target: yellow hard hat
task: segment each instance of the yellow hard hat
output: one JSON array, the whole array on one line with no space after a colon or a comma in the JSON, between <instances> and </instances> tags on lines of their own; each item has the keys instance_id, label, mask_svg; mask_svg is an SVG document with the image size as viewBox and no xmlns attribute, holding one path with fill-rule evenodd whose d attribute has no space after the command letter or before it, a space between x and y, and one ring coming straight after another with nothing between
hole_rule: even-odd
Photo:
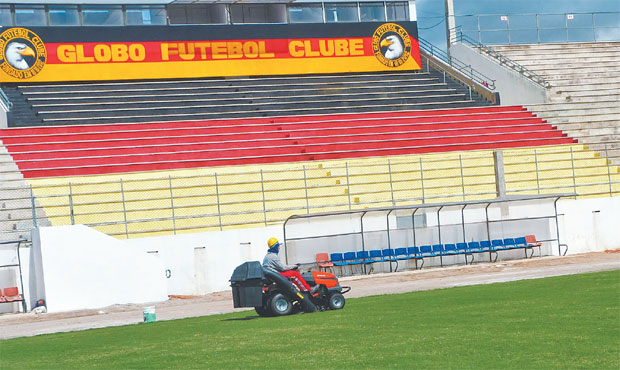
<instances>
[{"instance_id":1,"label":"yellow hard hat","mask_svg":"<svg viewBox=\"0 0 620 370\"><path fill-rule=\"evenodd\" d=\"M278 241L275 237L271 237L268 241L267 243L269 248L273 247L274 245L278 243Z\"/></svg>"}]
</instances>

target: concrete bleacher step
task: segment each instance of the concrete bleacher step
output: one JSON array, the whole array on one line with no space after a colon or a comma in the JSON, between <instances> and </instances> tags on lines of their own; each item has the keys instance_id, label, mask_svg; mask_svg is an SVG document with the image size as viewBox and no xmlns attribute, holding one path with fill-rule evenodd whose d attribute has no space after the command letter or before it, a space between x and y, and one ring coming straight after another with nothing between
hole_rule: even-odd
<instances>
[{"instance_id":1,"label":"concrete bleacher step","mask_svg":"<svg viewBox=\"0 0 620 370\"><path fill-rule=\"evenodd\" d=\"M285 107L289 104L320 104L325 107L331 104L337 105L341 103L372 100L390 100L395 99L405 102L417 99L422 102L429 102L441 100L461 99L465 97L451 89L435 89L433 90L414 90L379 92L359 92L354 95L342 92L328 95L316 94L305 94L277 97L270 96L232 97L207 96L200 98L192 99L188 98L156 101L135 101L102 103L102 102L46 106L35 105L39 110L39 115L48 115L56 113L69 114L88 112L95 112L104 115L108 112L116 112L120 113L153 109L170 109L185 110L195 108L208 108L232 106L236 107L250 104L256 106L266 106L281 105Z\"/></svg>"},{"instance_id":2,"label":"concrete bleacher step","mask_svg":"<svg viewBox=\"0 0 620 370\"><path fill-rule=\"evenodd\" d=\"M582 69L586 67L595 71L601 71L603 67L608 70L610 69L614 69L620 66L620 62L617 56L608 56L604 57L597 57L583 60L581 59L576 59L572 62L567 62L564 58L552 59L546 59L542 60L538 59L518 59L513 61L523 65L527 65L529 69L536 71L542 71L550 69L561 70L569 70L578 68ZM558 63L562 63L559 66Z\"/></svg>"},{"instance_id":3,"label":"concrete bleacher step","mask_svg":"<svg viewBox=\"0 0 620 370\"><path fill-rule=\"evenodd\" d=\"M417 109L451 108L490 105L480 97L451 80L444 81L443 76L432 70L415 72L407 71L380 73L286 76L246 78L220 78L165 81L129 81L105 83L72 83L19 86L20 106L9 123L11 127L25 126L29 123L37 125L49 125L127 122L174 121L189 119L237 118L375 111L399 111Z\"/></svg>"},{"instance_id":4,"label":"concrete bleacher step","mask_svg":"<svg viewBox=\"0 0 620 370\"><path fill-rule=\"evenodd\" d=\"M399 112L424 109L467 108L476 103L472 100L461 100L463 101L428 103L394 104L386 103L382 105L378 104L366 105L356 105L355 109L338 107L315 107L303 109L292 108L288 109L238 110L223 112L206 112L180 113L165 115L127 115L120 117L89 117L85 119L77 117L66 118L45 118L42 123L50 125L103 124L159 122L177 122L191 120L222 119L234 119L268 117L298 116L322 114L340 114L344 111L356 113L363 112L369 113L382 112Z\"/></svg>"},{"instance_id":5,"label":"concrete bleacher step","mask_svg":"<svg viewBox=\"0 0 620 370\"><path fill-rule=\"evenodd\" d=\"M297 76L289 78L258 78L235 80L224 80L215 78L196 80L162 80L140 81L136 82L128 81L109 83L83 83L48 85L37 86L25 85L19 87L20 91L29 98L34 98L46 96L50 97L77 96L76 94L106 96L116 96L138 92L151 95L166 92L194 91L203 92L248 91L299 90L299 88L310 89L327 89L343 87L383 86L387 85L412 84L423 84L437 81L427 73L403 72L391 74L351 75L333 75L325 77L319 77Z\"/></svg>"},{"instance_id":6,"label":"concrete bleacher step","mask_svg":"<svg viewBox=\"0 0 620 370\"><path fill-rule=\"evenodd\" d=\"M0 240L11 240L16 238L29 237L29 231L32 227L33 205L30 188L25 181L21 172L1 141L0 142ZM41 226L47 226L51 225L47 219L43 208L35 201L34 211Z\"/></svg>"},{"instance_id":7,"label":"concrete bleacher step","mask_svg":"<svg viewBox=\"0 0 620 370\"><path fill-rule=\"evenodd\" d=\"M536 66L532 66L531 70L542 76L552 80L556 77L560 77L568 75L575 75L583 72L585 67L581 65L574 65L570 67L557 68L559 67L553 63L548 66L542 66L538 68ZM604 74L617 75L616 71L620 69L620 65L596 65L591 67L587 68L587 72L583 74L582 78L593 78ZM527 67L526 62L523 62Z\"/></svg>"},{"instance_id":8,"label":"concrete bleacher step","mask_svg":"<svg viewBox=\"0 0 620 370\"><path fill-rule=\"evenodd\" d=\"M604 81L608 78L614 78L618 76L620 71L620 68L614 69L606 69L602 71L591 71L590 69L584 70L581 68L578 69L570 70L552 70L540 71L540 74L545 76L549 83L553 86L556 80L559 84L563 84L567 81L571 81L568 83L578 83L600 81Z\"/></svg>"},{"instance_id":9,"label":"concrete bleacher step","mask_svg":"<svg viewBox=\"0 0 620 370\"><path fill-rule=\"evenodd\" d=\"M591 51L606 51L611 49L615 49L619 47L617 42L573 42L571 43L554 43L532 44L504 45L494 45L493 48L503 54L507 54L516 53L516 55L522 55L541 54L548 55L551 51L564 52L583 52L584 50Z\"/></svg>"},{"instance_id":10,"label":"concrete bleacher step","mask_svg":"<svg viewBox=\"0 0 620 370\"><path fill-rule=\"evenodd\" d=\"M615 119L611 117L606 120L602 119L589 121L583 118L574 122L559 122L559 123L554 120L554 122L548 122L558 127L561 131L598 129L602 130L620 130L620 118ZM620 134L620 131L616 132Z\"/></svg>"},{"instance_id":11,"label":"concrete bleacher step","mask_svg":"<svg viewBox=\"0 0 620 370\"><path fill-rule=\"evenodd\" d=\"M561 137L561 132L553 129L552 125L542 124L541 125L480 127L449 129L430 129L405 131L404 128L397 130L381 130L373 129L356 130L348 128L327 135L323 133L297 133L291 137L286 132L276 135L265 133L255 133L243 135L229 135L181 137L158 137L141 140L131 138L123 140L103 140L85 145L79 142L66 145L55 143L47 144L43 143L37 144L37 150L22 151L32 144L11 146L16 161L37 159L90 158L104 156L128 156L132 154L141 155L149 153L154 154L162 152L174 153L184 151L207 151L215 149L223 151L239 148L259 148L263 146L272 146L278 149L291 145L298 145L304 148L316 144L347 143L343 140L355 140L370 144L379 141L388 141L395 143L406 141L412 143L419 141L422 146L424 142L433 143L433 139L442 140L444 135L452 135L456 139L469 140L472 136L485 137L495 137L499 134L508 134L516 138L525 138L534 134L537 138L554 137Z\"/></svg>"},{"instance_id":12,"label":"concrete bleacher step","mask_svg":"<svg viewBox=\"0 0 620 370\"><path fill-rule=\"evenodd\" d=\"M584 95L576 93L568 93L560 95L553 95L547 98L551 102L594 102L598 101L600 96L604 96L606 98L620 102L620 90L615 91L613 90L607 90L607 94L603 93L599 94L593 94L587 91Z\"/></svg>"},{"instance_id":13,"label":"concrete bleacher step","mask_svg":"<svg viewBox=\"0 0 620 370\"><path fill-rule=\"evenodd\" d=\"M605 79L595 81L590 78L584 78L580 76L574 76L570 75L566 76L559 76L554 78L551 89L555 89L562 88L566 89L575 88L575 89L588 88L596 91L599 88L608 88L616 86L620 81L620 75L616 73L610 73L609 75L599 76Z\"/></svg>"},{"instance_id":14,"label":"concrete bleacher step","mask_svg":"<svg viewBox=\"0 0 620 370\"><path fill-rule=\"evenodd\" d=\"M372 86L363 86L339 87L311 90L302 87L298 88L255 91L233 91L229 89L224 91L201 91L183 89L177 92L172 91L160 92L151 91L151 93L141 91L124 94L97 94L89 96L81 93L76 93L51 96L47 95L39 98L29 97L33 107L49 107L69 105L94 104L127 104L144 102L179 101L188 99L195 100L202 99L206 100L213 99L250 99L273 98L280 97L289 99L299 96L332 96L358 94L380 93L384 91ZM404 92L422 93L432 91L455 90L445 88L444 83L431 83L427 84L403 84L392 86L387 93Z\"/></svg>"},{"instance_id":15,"label":"concrete bleacher step","mask_svg":"<svg viewBox=\"0 0 620 370\"><path fill-rule=\"evenodd\" d=\"M241 121L239 126L232 121L197 122L191 121L172 125L162 123L92 126L73 126L64 128L12 129L5 130L7 142L23 173L28 177L71 175L77 173L87 174L153 170L159 168L188 168L202 166L287 162L340 158L345 155L350 158L399 154L537 145L551 145L574 142L561 132L519 107L490 107L470 109L421 111L386 114L353 114L332 116L272 118ZM28 148L36 142L38 150Z\"/></svg>"},{"instance_id":16,"label":"concrete bleacher step","mask_svg":"<svg viewBox=\"0 0 620 370\"><path fill-rule=\"evenodd\" d=\"M584 144L588 145L602 156L607 155L617 166L617 153L615 147L620 145L620 82L620 42L608 42L604 43L580 43L501 46L497 48L499 52L544 76L552 86L547 93L548 104L527 106L539 116Z\"/></svg>"},{"instance_id":17,"label":"concrete bleacher step","mask_svg":"<svg viewBox=\"0 0 620 370\"><path fill-rule=\"evenodd\" d=\"M356 83L363 84L374 81L384 81L428 79L428 73L423 71L401 71L397 72L389 72L316 75L272 76L214 78L196 79L160 80L110 82L63 83L47 85L25 85L20 87L27 93L44 92L91 91L121 91L127 89L134 89L138 91L150 90L159 88L167 90L178 88L215 87L229 87L246 86L250 87L267 86L281 87L288 84L297 85L320 86L325 84Z\"/></svg>"},{"instance_id":18,"label":"concrete bleacher step","mask_svg":"<svg viewBox=\"0 0 620 370\"><path fill-rule=\"evenodd\" d=\"M564 122L569 122L579 120L591 120L592 117L599 119L605 120L617 118L617 114L620 113L620 108L607 106L597 107L589 109L586 104L575 103L556 103L560 107L552 107L554 104L550 104L543 107L535 106L527 106L540 117L548 120L553 119L560 119ZM571 107L572 104L575 106Z\"/></svg>"},{"instance_id":19,"label":"concrete bleacher step","mask_svg":"<svg viewBox=\"0 0 620 370\"><path fill-rule=\"evenodd\" d=\"M607 82L609 83L591 84L576 84L560 86L552 86L549 93L554 94L566 94L584 96L602 96L613 95L617 93L618 89L618 83L614 82ZM609 99L613 99L616 97L609 97Z\"/></svg>"}]
</instances>

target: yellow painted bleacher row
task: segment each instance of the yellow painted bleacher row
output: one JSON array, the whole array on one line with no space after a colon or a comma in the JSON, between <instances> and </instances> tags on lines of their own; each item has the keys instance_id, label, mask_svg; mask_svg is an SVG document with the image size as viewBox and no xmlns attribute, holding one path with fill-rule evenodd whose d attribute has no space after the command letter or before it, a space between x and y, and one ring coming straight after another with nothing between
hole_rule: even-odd
<instances>
[{"instance_id":1,"label":"yellow painted bleacher row","mask_svg":"<svg viewBox=\"0 0 620 370\"><path fill-rule=\"evenodd\" d=\"M496 193L492 151L486 150L312 162L224 167L64 178L32 179L28 180L52 225L86 224L110 235L126 238L281 224L289 215L398 205L406 205L494 198ZM577 192L581 196L620 196L620 174L617 166L609 166L606 160L579 144L504 150L507 194L537 194Z\"/></svg>"}]
</instances>

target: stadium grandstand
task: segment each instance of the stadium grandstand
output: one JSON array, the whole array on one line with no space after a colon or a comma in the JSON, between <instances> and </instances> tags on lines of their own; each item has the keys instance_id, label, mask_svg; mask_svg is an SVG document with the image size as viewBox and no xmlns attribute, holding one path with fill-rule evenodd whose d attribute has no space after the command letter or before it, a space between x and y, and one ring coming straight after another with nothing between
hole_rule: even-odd
<instances>
[{"instance_id":1,"label":"stadium grandstand","mask_svg":"<svg viewBox=\"0 0 620 370\"><path fill-rule=\"evenodd\" d=\"M419 246L418 232L429 244L512 238L536 233L543 246L538 255L558 254L567 245L569 253L617 248L618 233L609 221L618 218L620 187L620 41L550 42L484 44L479 33L457 25L450 0L446 1L448 47L435 45L419 36L415 1L291 2L211 1L17 1L0 4L0 239L16 250L19 268L0 273L0 286L19 286L25 309L44 296L52 311L167 299L168 295L204 294L225 289L231 268L246 260L260 258L270 235L286 241L286 221L303 214L353 218L354 213L411 209L409 224L398 217L384 231L388 238L365 238L362 220L361 249L392 250L390 230L412 233L398 247ZM307 254L359 251L357 244L338 245L339 231L306 218L307 239L317 230L330 230L330 242L317 242ZM104 277L141 293L127 296L98 283L97 298L84 287ZM467 211L485 204L486 221L475 218L466 226ZM315 259L289 254L288 263L312 264ZM601 214L587 229L579 213ZM597 246L576 246L576 242L602 235ZM490 229L488 207L497 211L498 229ZM521 252L502 254L499 258L523 258ZM69 297L63 282L74 281ZM391 271L391 262L375 268ZM153 286L142 290L144 278ZM575 223L586 231L575 232ZM425 266L440 266L428 260Z\"/></svg>"}]
</instances>

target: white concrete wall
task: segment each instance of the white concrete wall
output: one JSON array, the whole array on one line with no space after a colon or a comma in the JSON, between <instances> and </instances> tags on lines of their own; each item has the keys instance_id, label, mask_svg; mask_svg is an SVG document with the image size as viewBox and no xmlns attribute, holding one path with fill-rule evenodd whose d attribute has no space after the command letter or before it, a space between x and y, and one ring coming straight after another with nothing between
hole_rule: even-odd
<instances>
[{"instance_id":1,"label":"white concrete wall","mask_svg":"<svg viewBox=\"0 0 620 370\"><path fill-rule=\"evenodd\" d=\"M8 126L8 122L7 113L4 109L0 103L0 129L7 128Z\"/></svg>"},{"instance_id":2,"label":"white concrete wall","mask_svg":"<svg viewBox=\"0 0 620 370\"><path fill-rule=\"evenodd\" d=\"M484 71L484 74L495 80L496 92L500 92L500 101L501 105L513 105L538 104L546 102L546 89L532 82L511 69L501 66L494 60L486 56L479 53L467 45L460 43L450 45L449 49L450 55L471 66L478 71Z\"/></svg>"},{"instance_id":3,"label":"white concrete wall","mask_svg":"<svg viewBox=\"0 0 620 370\"><path fill-rule=\"evenodd\" d=\"M126 243L140 250L159 255L164 265L164 269L168 271L168 295L200 295L229 289L229 280L235 267L246 261L256 260L261 262L267 251L267 240L272 236L283 242L283 229L280 225L271 227L233 230L216 232L174 235L126 240ZM281 251L281 257L284 262L285 256Z\"/></svg>"},{"instance_id":4,"label":"white concrete wall","mask_svg":"<svg viewBox=\"0 0 620 370\"><path fill-rule=\"evenodd\" d=\"M262 260L266 252L266 242L271 236L283 240L282 226L124 240L118 240L81 225L74 226L44 227L33 231L33 249L22 249L22 265L24 277L24 288L29 310L37 298L46 299L50 312L100 308L115 304L144 303L165 300L168 295L200 295L229 289L229 279L234 268L245 261ZM558 202L560 241L569 246L568 253L572 254L620 248L620 197L564 200ZM14 286L17 282L15 272L0 275L0 286ZM528 206L511 207L511 216L542 212ZM547 225L538 225L541 235L548 231L551 237L555 236L555 223L550 221ZM15 260L14 253L0 253L0 264ZM522 250L510 254L503 253L501 258L522 258ZM310 223L303 223L308 229L304 234L316 234L316 227ZM552 248L544 248L543 254L558 254L557 245ZM14 307L5 307L3 312L17 311ZM549 214L549 205L545 204L542 213ZM443 260L449 264L458 260L454 258ZM430 266L440 261L430 261L424 266ZM484 260L487 256L479 256L479 260ZM318 250L307 255L314 255Z\"/></svg>"},{"instance_id":5,"label":"white concrete wall","mask_svg":"<svg viewBox=\"0 0 620 370\"><path fill-rule=\"evenodd\" d=\"M620 248L620 197L584 199L558 202L558 208L561 243L569 245L568 254L575 254L596 251L612 250Z\"/></svg>"},{"instance_id":6,"label":"white concrete wall","mask_svg":"<svg viewBox=\"0 0 620 370\"><path fill-rule=\"evenodd\" d=\"M143 303L161 301L168 299L163 263L157 258L132 247L123 241L111 237L82 225L44 227L33 230L33 252L36 270L31 276L35 281L37 296L46 300L48 312L57 312L82 309L94 309L116 304Z\"/></svg>"}]
</instances>

